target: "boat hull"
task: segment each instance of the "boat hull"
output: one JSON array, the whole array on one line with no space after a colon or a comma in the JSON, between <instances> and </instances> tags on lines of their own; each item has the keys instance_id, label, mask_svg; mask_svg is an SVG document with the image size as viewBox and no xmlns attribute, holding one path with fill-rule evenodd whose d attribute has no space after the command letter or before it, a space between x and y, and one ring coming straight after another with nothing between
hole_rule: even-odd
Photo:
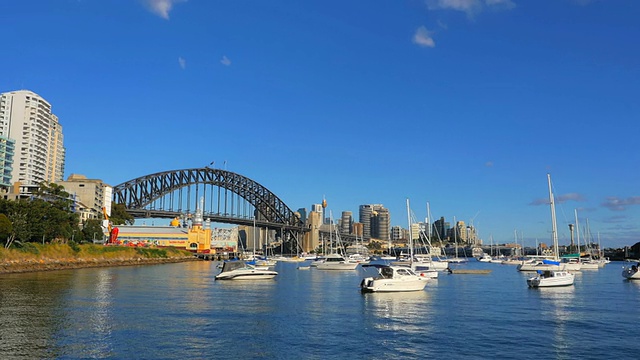
<instances>
[{"instance_id":1,"label":"boat hull","mask_svg":"<svg viewBox=\"0 0 640 360\"><path fill-rule=\"evenodd\" d=\"M263 270L255 269L256 270L240 271L233 271L225 273L218 274L215 278L217 280L258 280L273 279L278 273L274 271Z\"/></svg>"},{"instance_id":2,"label":"boat hull","mask_svg":"<svg viewBox=\"0 0 640 360\"><path fill-rule=\"evenodd\" d=\"M631 280L640 280L640 264L632 263L633 264L626 263L628 264L623 267L622 276L625 278Z\"/></svg>"},{"instance_id":3,"label":"boat hull","mask_svg":"<svg viewBox=\"0 0 640 360\"><path fill-rule=\"evenodd\" d=\"M553 287L570 286L574 284L575 275L571 273L564 271L556 271L551 275L543 276L545 275L540 275L527 279L527 283L529 287L535 288L548 287Z\"/></svg>"},{"instance_id":4,"label":"boat hull","mask_svg":"<svg viewBox=\"0 0 640 360\"><path fill-rule=\"evenodd\" d=\"M408 279L404 281L397 279L378 279L371 277L362 280L361 287L362 292L402 292L419 291L424 290L426 283L426 277L423 279L418 278L414 279Z\"/></svg>"}]
</instances>

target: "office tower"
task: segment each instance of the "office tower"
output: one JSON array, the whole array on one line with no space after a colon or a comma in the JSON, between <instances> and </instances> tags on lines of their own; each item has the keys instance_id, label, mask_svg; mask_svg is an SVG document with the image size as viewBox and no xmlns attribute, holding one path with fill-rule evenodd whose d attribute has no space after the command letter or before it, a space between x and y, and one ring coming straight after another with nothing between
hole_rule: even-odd
<instances>
[{"instance_id":1,"label":"office tower","mask_svg":"<svg viewBox=\"0 0 640 360\"><path fill-rule=\"evenodd\" d=\"M24 185L31 186L37 186L43 181L51 183L63 180L65 159L65 150L63 144L62 126L58 123L58 118L51 111L51 105L44 99L31 91L19 90L0 94L0 135L15 141L15 152L13 168L11 174L11 183L19 182Z\"/></svg>"},{"instance_id":2,"label":"office tower","mask_svg":"<svg viewBox=\"0 0 640 360\"><path fill-rule=\"evenodd\" d=\"M360 205L359 212L359 222L363 224L364 238L375 238L387 241L390 239L390 215L388 209L384 208L384 206L380 204L368 204L364 205Z\"/></svg>"},{"instance_id":3,"label":"office tower","mask_svg":"<svg viewBox=\"0 0 640 360\"><path fill-rule=\"evenodd\" d=\"M375 222L376 224L375 229L372 225L372 232L375 233L375 237L379 239L388 241L390 238L390 217L389 210L385 208L381 205L374 207L375 211L373 212L377 215L375 217L376 221Z\"/></svg>"},{"instance_id":4,"label":"office tower","mask_svg":"<svg viewBox=\"0 0 640 360\"><path fill-rule=\"evenodd\" d=\"M359 222L363 224L363 238L371 238L371 219L373 215L373 209L372 205L360 205L359 210Z\"/></svg>"},{"instance_id":5,"label":"office tower","mask_svg":"<svg viewBox=\"0 0 640 360\"><path fill-rule=\"evenodd\" d=\"M341 225L340 232L346 234L347 234L351 233L353 220L351 211L343 211L342 213L340 227Z\"/></svg>"}]
</instances>

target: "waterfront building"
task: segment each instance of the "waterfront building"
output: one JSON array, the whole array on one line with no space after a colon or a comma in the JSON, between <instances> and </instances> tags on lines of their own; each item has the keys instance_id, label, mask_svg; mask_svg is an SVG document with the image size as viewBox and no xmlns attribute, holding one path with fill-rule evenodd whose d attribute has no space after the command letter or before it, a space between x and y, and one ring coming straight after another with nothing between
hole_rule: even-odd
<instances>
[{"instance_id":1,"label":"waterfront building","mask_svg":"<svg viewBox=\"0 0 640 360\"><path fill-rule=\"evenodd\" d=\"M366 204L364 205L360 205L359 210L359 222L363 224L363 238L371 238L371 219L373 215L373 206Z\"/></svg>"},{"instance_id":2,"label":"waterfront building","mask_svg":"<svg viewBox=\"0 0 640 360\"><path fill-rule=\"evenodd\" d=\"M446 222L444 217L439 218L441 219L435 221L433 224L433 231L432 236L433 236L435 240L443 241L447 241L448 240L448 236L450 225L448 222Z\"/></svg>"},{"instance_id":3,"label":"waterfront building","mask_svg":"<svg viewBox=\"0 0 640 360\"><path fill-rule=\"evenodd\" d=\"M13 161L15 150L15 141L5 136L0 136L0 189L4 189L5 193L11 185L11 181L13 166Z\"/></svg>"},{"instance_id":4,"label":"waterfront building","mask_svg":"<svg viewBox=\"0 0 640 360\"><path fill-rule=\"evenodd\" d=\"M395 242L403 238L403 230L401 226L393 226L391 229L391 240Z\"/></svg>"},{"instance_id":5,"label":"waterfront building","mask_svg":"<svg viewBox=\"0 0 640 360\"><path fill-rule=\"evenodd\" d=\"M101 219L103 216L103 207L109 216L111 208L112 187L97 179L89 179L85 176L80 174L71 174L66 181L60 181L55 183L64 187L65 191L71 195L75 203L81 202L86 208L87 214L80 216L84 219ZM78 209L73 210L78 212Z\"/></svg>"},{"instance_id":6,"label":"waterfront building","mask_svg":"<svg viewBox=\"0 0 640 360\"><path fill-rule=\"evenodd\" d=\"M35 93L27 90L20 90L0 94L0 135L15 141L14 165L11 172L11 183L21 183L20 191L28 191L38 186L41 182L54 183L63 180L65 160L65 152L62 129L57 116L52 113L50 103Z\"/></svg>"}]
</instances>

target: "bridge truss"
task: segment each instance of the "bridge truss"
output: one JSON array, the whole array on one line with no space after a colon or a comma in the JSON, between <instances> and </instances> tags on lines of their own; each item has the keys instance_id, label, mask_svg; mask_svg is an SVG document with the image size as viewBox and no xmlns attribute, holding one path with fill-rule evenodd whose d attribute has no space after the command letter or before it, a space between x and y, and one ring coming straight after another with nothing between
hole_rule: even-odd
<instances>
[{"instance_id":1,"label":"bridge truss","mask_svg":"<svg viewBox=\"0 0 640 360\"><path fill-rule=\"evenodd\" d=\"M248 178L233 172L205 167L161 172L144 176L119 184L113 188L113 203L124 204L128 213L135 218L180 218L184 220L192 217L198 208L202 209L204 218L212 222L245 225L255 225L269 229L280 230L283 235L288 234L297 238L298 234L308 231L298 215L291 210L283 201L265 187Z\"/></svg>"}]
</instances>

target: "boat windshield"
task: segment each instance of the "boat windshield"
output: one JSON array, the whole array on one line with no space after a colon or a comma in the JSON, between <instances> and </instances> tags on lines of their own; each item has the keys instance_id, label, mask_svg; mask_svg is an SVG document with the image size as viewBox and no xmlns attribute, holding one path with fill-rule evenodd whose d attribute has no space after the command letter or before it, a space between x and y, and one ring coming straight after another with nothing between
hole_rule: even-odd
<instances>
[{"instance_id":1,"label":"boat windshield","mask_svg":"<svg viewBox=\"0 0 640 360\"><path fill-rule=\"evenodd\" d=\"M393 269L388 267L384 267L380 269L380 273L383 278L392 278L393 276Z\"/></svg>"}]
</instances>

